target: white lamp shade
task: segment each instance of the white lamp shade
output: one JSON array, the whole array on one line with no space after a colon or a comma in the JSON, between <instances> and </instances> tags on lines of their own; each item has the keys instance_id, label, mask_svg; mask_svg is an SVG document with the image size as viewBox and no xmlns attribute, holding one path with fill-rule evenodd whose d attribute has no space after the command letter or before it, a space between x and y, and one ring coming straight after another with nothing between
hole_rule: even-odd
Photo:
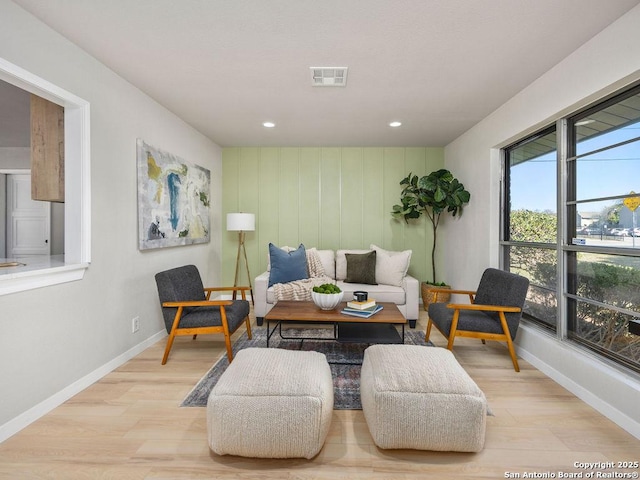
<instances>
[{"instance_id":1,"label":"white lamp shade","mask_svg":"<svg viewBox=\"0 0 640 480\"><path fill-rule=\"evenodd\" d=\"M227 231L255 231L255 214L247 213L227 213Z\"/></svg>"}]
</instances>

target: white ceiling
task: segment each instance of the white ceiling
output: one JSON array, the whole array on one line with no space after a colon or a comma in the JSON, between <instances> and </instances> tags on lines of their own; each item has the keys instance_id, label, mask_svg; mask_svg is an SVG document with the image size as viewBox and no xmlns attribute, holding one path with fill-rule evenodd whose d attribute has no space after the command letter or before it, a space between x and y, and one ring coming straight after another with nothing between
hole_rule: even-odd
<instances>
[{"instance_id":1,"label":"white ceiling","mask_svg":"<svg viewBox=\"0 0 640 480\"><path fill-rule=\"evenodd\" d=\"M637 4L640 0L214 0L13 0L222 146L445 146ZM311 66L348 66L347 87L311 87ZM403 126L393 130L387 124L393 120L402 120ZM274 129L266 129L260 125L267 120L277 123Z\"/></svg>"}]
</instances>

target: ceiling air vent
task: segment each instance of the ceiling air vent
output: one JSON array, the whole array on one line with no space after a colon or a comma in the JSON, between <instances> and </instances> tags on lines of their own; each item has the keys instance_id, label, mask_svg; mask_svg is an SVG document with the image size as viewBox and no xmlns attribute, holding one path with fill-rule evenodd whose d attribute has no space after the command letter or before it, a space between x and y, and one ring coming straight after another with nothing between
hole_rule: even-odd
<instances>
[{"instance_id":1,"label":"ceiling air vent","mask_svg":"<svg viewBox=\"0 0 640 480\"><path fill-rule=\"evenodd\" d=\"M347 67L311 67L312 79L312 86L338 86L342 87L346 86L347 76Z\"/></svg>"}]
</instances>

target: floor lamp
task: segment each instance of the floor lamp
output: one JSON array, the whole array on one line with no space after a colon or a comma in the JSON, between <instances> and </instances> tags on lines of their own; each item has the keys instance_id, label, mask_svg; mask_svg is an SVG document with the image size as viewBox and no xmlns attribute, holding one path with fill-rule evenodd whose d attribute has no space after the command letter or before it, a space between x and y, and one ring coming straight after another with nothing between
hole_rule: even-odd
<instances>
[{"instance_id":1,"label":"floor lamp","mask_svg":"<svg viewBox=\"0 0 640 480\"><path fill-rule=\"evenodd\" d=\"M234 282L234 287L238 285L238 279L241 251L243 255L249 284L252 303L254 304L251 280L244 242L245 238L245 231L255 231L255 215L250 213L227 213L227 231L238 231L238 246ZM236 299L236 293L234 290L233 295L233 299Z\"/></svg>"}]
</instances>

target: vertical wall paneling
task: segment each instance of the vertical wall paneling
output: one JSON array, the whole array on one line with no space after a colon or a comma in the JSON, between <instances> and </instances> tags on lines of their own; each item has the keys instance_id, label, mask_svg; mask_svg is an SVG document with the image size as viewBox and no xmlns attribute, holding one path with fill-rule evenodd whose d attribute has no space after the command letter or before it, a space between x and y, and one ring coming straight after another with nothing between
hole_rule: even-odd
<instances>
[{"instance_id":1,"label":"vertical wall paneling","mask_svg":"<svg viewBox=\"0 0 640 480\"><path fill-rule=\"evenodd\" d=\"M342 207L341 198L341 148L323 148L321 152L320 175L321 175L320 184L321 191L319 208L320 212L320 241L324 248L332 249L336 249L340 247L341 229L341 211Z\"/></svg>"},{"instance_id":2,"label":"vertical wall paneling","mask_svg":"<svg viewBox=\"0 0 640 480\"><path fill-rule=\"evenodd\" d=\"M221 277L223 285L232 285L235 269L235 262L237 250L237 235L226 231L226 213L238 212L238 204L242 182L239 176L239 162L240 148L228 148L223 150L222 155L222 168L223 182L222 201L221 234L222 240ZM226 188L225 185L232 186L231 188Z\"/></svg>"},{"instance_id":3,"label":"vertical wall paneling","mask_svg":"<svg viewBox=\"0 0 640 480\"><path fill-rule=\"evenodd\" d=\"M443 167L443 148L336 148L308 147L266 148L242 147L223 149L223 214L233 211L250 211L256 214L256 233L247 234L246 245L251 275L255 277L266 269L268 244L296 246L301 243L308 247L327 249L352 248L367 248L373 243L390 250L413 250L410 273L420 279L430 279L431 263L430 257L431 237L430 224L423 218L408 225L391 217L392 206L399 202L400 180L410 172L421 176ZM223 246L223 277L227 283L232 282L237 250L237 236L225 232ZM446 272L439 267L439 271L446 279ZM444 245L440 243L437 251L443 251Z\"/></svg>"},{"instance_id":4,"label":"vertical wall paneling","mask_svg":"<svg viewBox=\"0 0 640 480\"><path fill-rule=\"evenodd\" d=\"M391 250L405 250L404 234L405 226L404 222L393 219L389 213L393 205L399 202L401 187L399 184L400 180L408 173L405 164L405 148L384 148L384 155L383 172L385 180L384 187L382 191L383 202L387 209L385 216L388 220L383 226L383 248Z\"/></svg>"},{"instance_id":5,"label":"vertical wall paneling","mask_svg":"<svg viewBox=\"0 0 640 480\"><path fill-rule=\"evenodd\" d=\"M279 223L281 218L279 210L279 195L280 187L279 164L279 148L262 148L260 152L260 160L258 168L259 176L259 207L256 218L256 234L255 241L251 242L251 248L257 250L258 264L255 268L254 276L266 270L268 259L268 246L271 241L276 245L281 245L279 237ZM250 271L254 272L253 264ZM282 222L288 219L282 218Z\"/></svg>"},{"instance_id":6,"label":"vertical wall paneling","mask_svg":"<svg viewBox=\"0 0 640 480\"><path fill-rule=\"evenodd\" d=\"M301 148L299 151L299 170L300 178L299 182L300 208L299 228L300 242L307 246L316 246L320 245L320 210L317 205L320 205L320 149L316 148Z\"/></svg>"},{"instance_id":7,"label":"vertical wall paneling","mask_svg":"<svg viewBox=\"0 0 640 480\"><path fill-rule=\"evenodd\" d=\"M258 217L260 202L260 190L259 185L261 181L258 168L260 164L260 158L261 150L257 148L249 148L245 149L241 149L239 159L239 178L241 182L238 189L239 195L237 211L244 213L252 213ZM258 252L256 248L257 226L255 232L245 232L245 248L249 265L254 264L257 260ZM248 285L248 281L244 264L241 264L239 275L239 283L243 285ZM260 273L250 269L250 273L254 278L257 273ZM235 237L236 251L237 256L237 239ZM238 233L231 233L236 237Z\"/></svg>"},{"instance_id":8,"label":"vertical wall paneling","mask_svg":"<svg viewBox=\"0 0 640 480\"><path fill-rule=\"evenodd\" d=\"M386 205L382 195L385 181L383 167L384 156L382 148L363 148L363 162L362 181L363 189L362 193L363 201L363 214L362 218L363 246L367 248L372 244L382 246L384 242L383 235L384 225L391 220L391 205Z\"/></svg>"},{"instance_id":9,"label":"vertical wall paneling","mask_svg":"<svg viewBox=\"0 0 640 480\"><path fill-rule=\"evenodd\" d=\"M280 218L286 220L278 222L279 228L279 232L278 239L280 244L295 247L299 245L299 216L300 211L299 200L300 179L299 164L299 149L295 148L283 148L280 150L279 165L279 214Z\"/></svg>"},{"instance_id":10,"label":"vertical wall paneling","mask_svg":"<svg viewBox=\"0 0 640 480\"><path fill-rule=\"evenodd\" d=\"M342 206L341 210L340 245L349 248L361 248L363 241L363 213L365 207L363 203L363 156L361 148L346 148L342 150L341 175L341 198Z\"/></svg>"}]
</instances>

